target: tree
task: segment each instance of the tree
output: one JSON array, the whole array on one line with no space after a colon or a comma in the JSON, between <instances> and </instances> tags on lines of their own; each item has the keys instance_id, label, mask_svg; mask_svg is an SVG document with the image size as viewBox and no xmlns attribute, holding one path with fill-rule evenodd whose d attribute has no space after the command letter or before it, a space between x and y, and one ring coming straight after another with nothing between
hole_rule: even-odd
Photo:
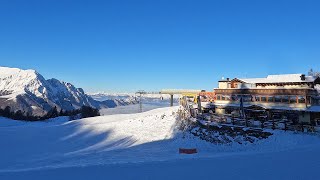
<instances>
[{"instance_id":1,"label":"tree","mask_svg":"<svg viewBox=\"0 0 320 180\"><path fill-rule=\"evenodd\" d=\"M65 116L65 114L62 109L61 109L59 113L59 116Z\"/></svg>"},{"instance_id":2,"label":"tree","mask_svg":"<svg viewBox=\"0 0 320 180\"><path fill-rule=\"evenodd\" d=\"M6 117L10 118L12 114L11 111L11 107L10 106L6 106L3 113L3 116Z\"/></svg>"},{"instance_id":3,"label":"tree","mask_svg":"<svg viewBox=\"0 0 320 180\"><path fill-rule=\"evenodd\" d=\"M57 109L56 105L54 108L49 111L48 112L46 116L45 115L45 119L54 118L59 116L59 114L57 110Z\"/></svg>"},{"instance_id":4,"label":"tree","mask_svg":"<svg viewBox=\"0 0 320 180\"><path fill-rule=\"evenodd\" d=\"M308 72L308 75L311 76L315 76L320 77L320 72L316 71L315 71L312 69L311 68Z\"/></svg>"},{"instance_id":5,"label":"tree","mask_svg":"<svg viewBox=\"0 0 320 180\"><path fill-rule=\"evenodd\" d=\"M10 111L12 110L10 106L8 106L4 108L6 109L0 109L0 116L1 116L17 120L37 121L41 120L45 120L50 118L54 118L60 116L69 116L72 120L76 119L89 117L100 116L99 110L88 106L84 106L80 109L78 109L67 111L63 111L61 108L60 112L58 112L57 107L52 108L50 111L48 111L46 115L42 116L33 116L31 112L24 112L21 110L14 112Z\"/></svg>"},{"instance_id":6,"label":"tree","mask_svg":"<svg viewBox=\"0 0 320 180\"><path fill-rule=\"evenodd\" d=\"M30 121L35 119L30 112L27 112L25 117L27 117L24 119Z\"/></svg>"},{"instance_id":7,"label":"tree","mask_svg":"<svg viewBox=\"0 0 320 180\"><path fill-rule=\"evenodd\" d=\"M314 73L312 67L308 72L308 76L314 76Z\"/></svg>"},{"instance_id":8,"label":"tree","mask_svg":"<svg viewBox=\"0 0 320 180\"><path fill-rule=\"evenodd\" d=\"M13 115L13 119L17 120L21 120L25 118L24 113L20 110L16 111Z\"/></svg>"},{"instance_id":9,"label":"tree","mask_svg":"<svg viewBox=\"0 0 320 180\"><path fill-rule=\"evenodd\" d=\"M100 116L99 110L88 106L83 106L81 109L81 114L82 118L92 117L99 116Z\"/></svg>"}]
</instances>

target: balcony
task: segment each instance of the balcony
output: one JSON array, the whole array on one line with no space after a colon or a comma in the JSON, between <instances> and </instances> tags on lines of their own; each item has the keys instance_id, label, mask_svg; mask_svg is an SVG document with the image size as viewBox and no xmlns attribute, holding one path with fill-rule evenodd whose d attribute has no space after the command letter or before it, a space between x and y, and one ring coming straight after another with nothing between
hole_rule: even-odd
<instances>
[{"instance_id":1,"label":"balcony","mask_svg":"<svg viewBox=\"0 0 320 180\"><path fill-rule=\"evenodd\" d=\"M309 96L316 95L319 93L314 89L309 88L303 89L260 89L256 88L258 89L214 89L215 93L218 94L231 95L235 94L239 94L246 95L244 94L251 95L294 95Z\"/></svg>"}]
</instances>

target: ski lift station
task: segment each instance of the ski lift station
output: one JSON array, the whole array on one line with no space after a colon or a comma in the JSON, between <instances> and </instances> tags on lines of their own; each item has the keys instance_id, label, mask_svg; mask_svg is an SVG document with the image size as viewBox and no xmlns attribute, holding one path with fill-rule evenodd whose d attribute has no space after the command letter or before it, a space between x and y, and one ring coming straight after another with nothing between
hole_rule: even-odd
<instances>
[{"instance_id":1,"label":"ski lift station","mask_svg":"<svg viewBox=\"0 0 320 180\"><path fill-rule=\"evenodd\" d=\"M176 95L187 96L191 96L195 97L198 96L199 93L204 92L206 91L202 90L198 90L182 89L163 89L165 90L161 90L160 94L167 94L171 96L170 99L170 105L173 106L173 96Z\"/></svg>"},{"instance_id":2,"label":"ski lift station","mask_svg":"<svg viewBox=\"0 0 320 180\"><path fill-rule=\"evenodd\" d=\"M170 106L173 106L174 99L174 95L186 96L190 96L195 97L199 95L199 93L204 92L205 92L205 90L201 90L183 89L164 89L159 92L149 92L142 90L137 91L136 94L139 94L140 97L145 94L157 94L170 95Z\"/></svg>"}]
</instances>

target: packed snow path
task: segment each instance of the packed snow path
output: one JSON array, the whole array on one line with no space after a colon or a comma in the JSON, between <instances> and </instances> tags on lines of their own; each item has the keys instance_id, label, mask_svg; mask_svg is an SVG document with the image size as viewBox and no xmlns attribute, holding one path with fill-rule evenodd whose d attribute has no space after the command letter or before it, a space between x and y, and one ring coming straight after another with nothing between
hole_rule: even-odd
<instances>
[{"instance_id":1,"label":"packed snow path","mask_svg":"<svg viewBox=\"0 0 320 180\"><path fill-rule=\"evenodd\" d=\"M259 154L251 154L232 156L227 156L212 158L207 158L187 159L158 162L152 162L128 164L106 165L78 167L72 167L31 171L16 172L0 173L0 179L9 180L44 180L68 180L72 179L79 180L86 180L90 179L99 180L104 180L108 179L117 180L209 180L213 179L224 180L312 180L319 179L320 158L313 153L319 152L320 148L315 149L304 150L297 150L290 152L285 151Z\"/></svg>"},{"instance_id":2,"label":"packed snow path","mask_svg":"<svg viewBox=\"0 0 320 180\"><path fill-rule=\"evenodd\" d=\"M318 176L315 170L320 169L318 153L320 149L320 140L318 135L297 134L290 132L274 131L274 135L267 139L254 144L213 145L190 135L179 132L175 127L176 118L174 113L179 107L163 108L143 113L105 116L91 118L68 122L65 117L44 122L38 122L30 123L8 120L0 117L0 179L25 179L22 177L41 179L49 175L56 179L75 179L86 179L91 176L101 176L100 179L104 179L109 176L119 179L162 179L170 177L169 173L173 173L173 179L193 179L198 176L210 180L216 174L219 178L233 179L238 176L251 178L253 179L262 176L272 177L269 179L307 179ZM195 155L178 155L179 147L196 148L200 151Z\"/></svg>"}]
</instances>

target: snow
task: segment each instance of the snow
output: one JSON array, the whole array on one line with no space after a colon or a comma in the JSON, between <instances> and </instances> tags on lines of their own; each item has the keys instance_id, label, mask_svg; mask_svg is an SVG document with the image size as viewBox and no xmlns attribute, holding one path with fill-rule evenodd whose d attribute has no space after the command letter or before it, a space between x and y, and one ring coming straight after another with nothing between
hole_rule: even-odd
<instances>
[{"instance_id":1,"label":"snow","mask_svg":"<svg viewBox=\"0 0 320 180\"><path fill-rule=\"evenodd\" d=\"M42 122L29 123L0 118L0 179L108 179L244 179L317 179L317 172L320 167L320 157L317 155L320 149L320 139L318 135L279 131L271 131L274 135L265 140L261 140L254 144L241 145L237 143L229 145L216 145L203 141L192 135L177 130L175 113L179 107L161 108L142 113L109 115L72 121L68 121L65 117ZM177 152L179 148L197 148L199 153L194 155L181 155Z\"/></svg>"},{"instance_id":2,"label":"snow","mask_svg":"<svg viewBox=\"0 0 320 180\"><path fill-rule=\"evenodd\" d=\"M0 117L0 128L13 127L21 126L24 127L31 127L29 126L36 127L40 127L49 125L50 126L59 124L68 122L69 121L69 117L62 116L60 117L55 118L44 120L46 121L40 121L36 122L26 121L14 120L3 117Z\"/></svg>"},{"instance_id":3,"label":"snow","mask_svg":"<svg viewBox=\"0 0 320 180\"><path fill-rule=\"evenodd\" d=\"M34 94L38 95L40 94L36 92L34 88L29 88L29 82L31 82L35 85L37 83L35 79L37 79L38 74L36 71L32 70L23 70L16 68L0 67L0 91L7 92L13 92L14 94L10 96L8 95L4 97L8 98L12 98L16 96L16 94L23 94L26 87L30 92L36 93Z\"/></svg>"},{"instance_id":4,"label":"snow","mask_svg":"<svg viewBox=\"0 0 320 180\"><path fill-rule=\"evenodd\" d=\"M268 75L267 78L256 78L240 79L238 79L247 83L254 83L252 84L259 83L278 83L295 82L313 82L315 81L317 77L315 76L305 76L306 78L306 80L301 80L301 78L302 74L284 74L280 75Z\"/></svg>"},{"instance_id":5,"label":"snow","mask_svg":"<svg viewBox=\"0 0 320 180\"><path fill-rule=\"evenodd\" d=\"M319 163L312 153L314 153L314 150L300 151L299 150L291 153L282 152L261 154L254 154L233 156L219 157L212 159L205 158L193 159L186 159L174 161L170 161L142 163L98 166L82 167L74 167L54 169L50 169L39 171L29 171L17 173L9 173L2 175L3 179L30 179L63 180L68 179L85 180L89 179L102 180L110 179L117 180L162 180L166 179L197 180L217 179L226 180L253 180L257 179L262 180L309 180L318 179L318 173ZM308 153L303 156L300 153ZM294 157L293 161L289 160ZM284 162L279 164L276 162Z\"/></svg>"},{"instance_id":6,"label":"snow","mask_svg":"<svg viewBox=\"0 0 320 180\"><path fill-rule=\"evenodd\" d=\"M314 105L310 107L305 111L312 112L320 112L320 106L319 106Z\"/></svg>"},{"instance_id":7,"label":"snow","mask_svg":"<svg viewBox=\"0 0 320 180\"><path fill-rule=\"evenodd\" d=\"M142 105L142 109L140 108L140 104L129 105L125 106L118 106L114 108L104 108L100 110L100 114L105 115L124 114L131 114L149 111L155 109L159 108L168 107L170 104L170 102L166 100L155 99L151 99L147 98L149 99L144 99ZM174 105L176 106L179 104L176 102L174 102Z\"/></svg>"}]
</instances>

